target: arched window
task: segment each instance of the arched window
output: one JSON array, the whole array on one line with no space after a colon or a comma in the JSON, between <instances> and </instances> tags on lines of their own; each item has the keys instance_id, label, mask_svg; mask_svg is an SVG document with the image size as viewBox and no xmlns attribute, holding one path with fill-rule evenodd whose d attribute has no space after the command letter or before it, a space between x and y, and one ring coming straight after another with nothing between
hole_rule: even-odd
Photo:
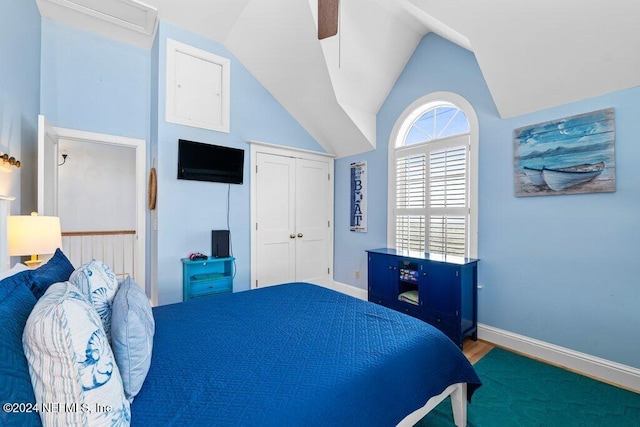
<instances>
[{"instance_id":1,"label":"arched window","mask_svg":"<svg viewBox=\"0 0 640 427\"><path fill-rule=\"evenodd\" d=\"M450 93L438 93L425 96L412 104L399 118L391 135L389 159L389 206L388 245L397 249L455 256L475 257L477 250L477 143L478 139L477 118L470 104L460 96Z\"/></svg>"}]
</instances>

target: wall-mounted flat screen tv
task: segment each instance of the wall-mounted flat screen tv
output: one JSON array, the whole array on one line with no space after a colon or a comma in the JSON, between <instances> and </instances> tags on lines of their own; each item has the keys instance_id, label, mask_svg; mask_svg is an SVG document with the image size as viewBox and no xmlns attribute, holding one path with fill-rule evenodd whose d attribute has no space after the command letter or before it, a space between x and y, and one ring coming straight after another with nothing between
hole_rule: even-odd
<instances>
[{"instance_id":1,"label":"wall-mounted flat screen tv","mask_svg":"<svg viewBox=\"0 0 640 427\"><path fill-rule=\"evenodd\" d=\"M197 142L179 139L178 168L178 179L204 181L238 184L243 184L244 150L240 149L220 146Z\"/></svg>"}]
</instances>

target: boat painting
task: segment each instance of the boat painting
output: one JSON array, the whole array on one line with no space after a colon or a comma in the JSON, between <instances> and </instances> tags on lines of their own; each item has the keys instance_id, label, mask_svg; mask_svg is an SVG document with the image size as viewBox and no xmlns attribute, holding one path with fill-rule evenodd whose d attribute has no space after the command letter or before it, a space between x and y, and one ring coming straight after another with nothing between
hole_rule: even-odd
<instances>
[{"instance_id":1,"label":"boat painting","mask_svg":"<svg viewBox=\"0 0 640 427\"><path fill-rule=\"evenodd\" d=\"M601 162L594 164L585 164L563 168L554 169L548 168L542 168L542 176L544 181L548 187L555 191L561 191L573 186L587 182L601 174L605 167L605 162Z\"/></svg>"},{"instance_id":2,"label":"boat painting","mask_svg":"<svg viewBox=\"0 0 640 427\"><path fill-rule=\"evenodd\" d=\"M614 113L613 108L607 109L516 129L514 133L514 160L515 196L556 195L615 191Z\"/></svg>"}]
</instances>

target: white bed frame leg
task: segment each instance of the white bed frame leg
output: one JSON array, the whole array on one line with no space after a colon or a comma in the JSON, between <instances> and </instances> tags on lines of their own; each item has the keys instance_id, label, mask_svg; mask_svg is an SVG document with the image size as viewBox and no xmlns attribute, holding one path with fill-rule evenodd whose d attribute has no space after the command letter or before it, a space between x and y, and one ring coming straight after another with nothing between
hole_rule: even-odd
<instances>
[{"instance_id":1,"label":"white bed frame leg","mask_svg":"<svg viewBox=\"0 0 640 427\"><path fill-rule=\"evenodd\" d=\"M449 386L440 394L430 398L424 406L407 415L404 419L397 424L397 427L412 427L417 423L428 413L449 396L451 397L452 411L455 425L459 427L466 427L467 421L467 383L457 383Z\"/></svg>"},{"instance_id":2,"label":"white bed frame leg","mask_svg":"<svg viewBox=\"0 0 640 427\"><path fill-rule=\"evenodd\" d=\"M466 427L467 423L467 383L460 383L451 394L451 400L454 422L457 427Z\"/></svg>"}]
</instances>

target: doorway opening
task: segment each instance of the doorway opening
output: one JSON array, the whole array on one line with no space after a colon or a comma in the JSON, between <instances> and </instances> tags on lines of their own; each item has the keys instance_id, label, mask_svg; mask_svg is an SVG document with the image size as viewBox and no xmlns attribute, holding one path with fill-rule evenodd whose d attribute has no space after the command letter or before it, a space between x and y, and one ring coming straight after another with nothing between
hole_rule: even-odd
<instances>
[{"instance_id":1,"label":"doorway opening","mask_svg":"<svg viewBox=\"0 0 640 427\"><path fill-rule=\"evenodd\" d=\"M38 153L38 214L60 216L63 233L63 250L74 265L78 266L94 258L104 261L119 276L131 276L146 292L149 297L154 301L154 291L146 278L145 270L146 264L146 141L138 139L54 127L47 124L44 116L39 116Z\"/></svg>"}]
</instances>

